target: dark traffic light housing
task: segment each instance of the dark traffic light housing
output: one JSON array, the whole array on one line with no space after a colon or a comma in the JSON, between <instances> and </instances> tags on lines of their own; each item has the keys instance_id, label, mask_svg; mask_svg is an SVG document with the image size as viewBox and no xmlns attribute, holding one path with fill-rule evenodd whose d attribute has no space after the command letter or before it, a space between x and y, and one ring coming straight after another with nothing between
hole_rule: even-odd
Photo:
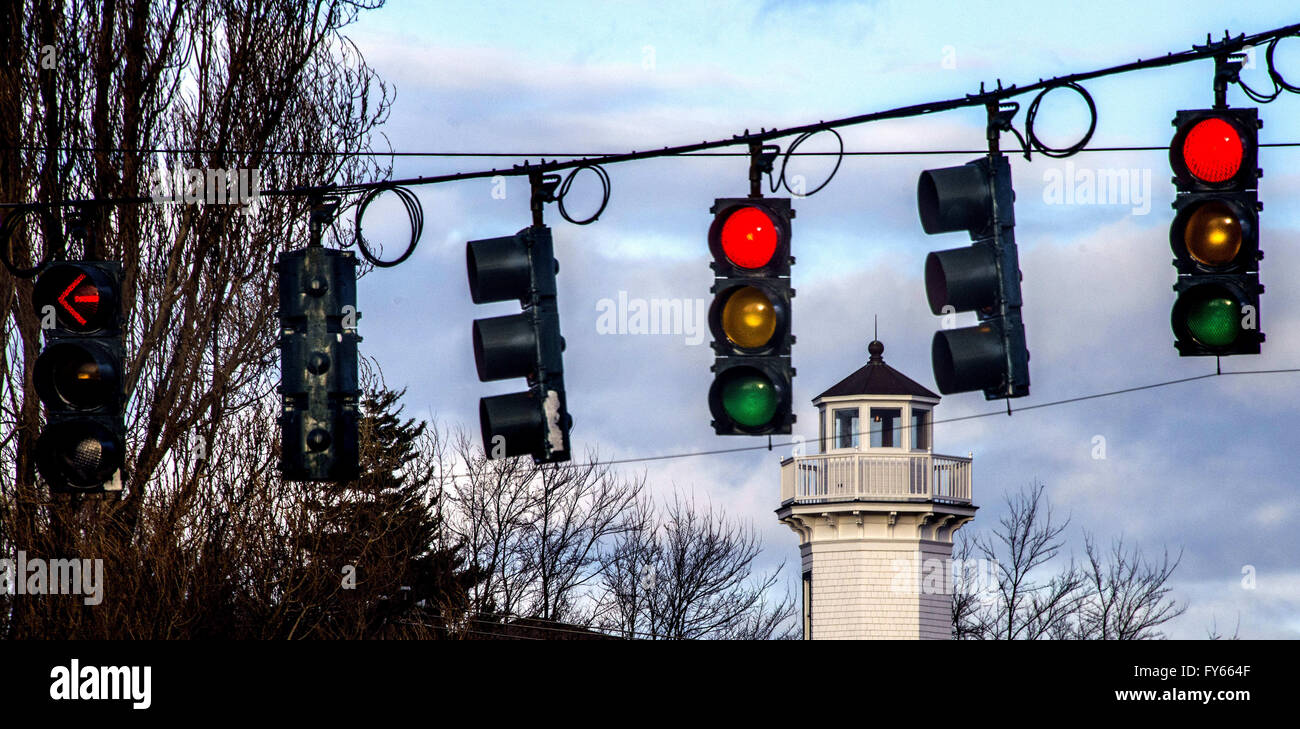
<instances>
[{"instance_id":1,"label":"dark traffic light housing","mask_svg":"<svg viewBox=\"0 0 1300 729\"><path fill-rule=\"evenodd\" d=\"M792 409L792 381L795 374L790 355L795 338L791 327L791 300L795 294L789 279L794 258L790 255L791 219L795 216L788 198L718 198L710 210L715 216L707 236L715 279L711 292L715 295L707 317L713 337L715 379L707 395L716 435L790 434L795 418Z\"/></svg>"},{"instance_id":2,"label":"dark traffic light housing","mask_svg":"<svg viewBox=\"0 0 1300 729\"><path fill-rule=\"evenodd\" d=\"M121 489L120 471L125 460L124 406L124 354L120 298L122 270L118 262L89 261L49 263L42 271L34 287L33 300L47 343L36 362L34 375L36 391L46 410L46 425L37 443L37 467L53 491L84 493Z\"/></svg>"},{"instance_id":3,"label":"dark traffic light housing","mask_svg":"<svg viewBox=\"0 0 1300 729\"><path fill-rule=\"evenodd\" d=\"M1222 356L1259 353L1264 336L1259 327L1259 300L1264 288L1259 282L1259 261L1264 257L1259 245L1258 158L1258 130L1261 125L1255 108L1179 110L1172 122L1176 130L1170 146L1170 163L1177 192L1173 207L1175 211L1169 237L1178 276L1174 289L1177 296L1171 312L1171 327L1175 335L1175 346L1181 356Z\"/></svg>"},{"instance_id":4,"label":"dark traffic light housing","mask_svg":"<svg viewBox=\"0 0 1300 729\"><path fill-rule=\"evenodd\" d=\"M356 261L355 254L314 245L280 254L277 264L280 305L281 384L282 412L278 420L281 433L281 458L279 467L286 481L347 481L360 476L358 435L359 423L358 343L357 320L361 317L356 308Z\"/></svg>"},{"instance_id":5,"label":"dark traffic light housing","mask_svg":"<svg viewBox=\"0 0 1300 729\"><path fill-rule=\"evenodd\" d=\"M556 275L558 271L550 229L544 225L534 225L510 236L472 241L466 247L467 272L472 301L478 304L518 299L523 309L521 313L473 321L472 336L476 368L481 382L524 377L530 386L523 392L480 398L480 425L484 451L491 458L531 455L536 463L564 462L570 459L569 431L571 427L563 378L563 341L558 314Z\"/></svg>"},{"instance_id":6,"label":"dark traffic light housing","mask_svg":"<svg viewBox=\"0 0 1300 729\"><path fill-rule=\"evenodd\" d=\"M932 343L932 363L937 386L942 394L982 390L988 400L1029 395L1029 356L1021 312L1022 302L1018 254L1014 238L1014 198L1009 161L999 154L975 160L961 166L923 171L919 178L917 192L918 210L923 229L928 234L967 231L974 242L971 246L929 253L925 263L925 281L928 303L935 316L975 310L979 321L976 326L936 331Z\"/></svg>"}]
</instances>

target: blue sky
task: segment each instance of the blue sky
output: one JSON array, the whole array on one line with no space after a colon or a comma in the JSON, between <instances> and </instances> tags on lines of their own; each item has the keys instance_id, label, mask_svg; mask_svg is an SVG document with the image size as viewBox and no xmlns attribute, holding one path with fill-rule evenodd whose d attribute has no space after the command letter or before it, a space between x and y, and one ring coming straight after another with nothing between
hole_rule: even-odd
<instances>
[{"instance_id":1,"label":"blue sky","mask_svg":"<svg viewBox=\"0 0 1300 729\"><path fill-rule=\"evenodd\" d=\"M1265 4L1099 2L1082 7L1016 2L434 3L396 2L353 25L349 33L371 65L397 89L396 102L384 132L394 149L408 151L604 152L651 148L961 96L985 82L1023 83L1184 49L1210 32L1257 32L1300 20ZM1039 478L1058 512L1071 516L1071 548L1081 557L1084 529L1104 543L1121 536L1151 554L1184 552L1174 590L1191 609L1170 628L1174 637L1203 637L1211 622L1245 637L1300 637L1300 541L1295 479L1300 423L1295 407L1300 375L1215 378L1118 397L936 427L936 452L975 455L976 532L996 523L1004 496ZM705 156L611 165L612 199L599 223L578 228L547 211L556 239L568 393L576 451L627 458L750 444L713 436L706 401L712 352L683 335L610 335L596 330L602 299L710 299L706 236L712 199L746 193L745 160ZM1175 275L1167 242L1173 193L1165 152L1084 153L1067 160L1012 158L1034 393L1019 406L1212 372L1213 359L1177 357L1168 323ZM922 169L960 164L974 155L849 157L825 191L794 202L796 433L817 437L811 398L864 363L875 314L889 363L933 389L928 350L938 322L925 303L921 269L926 252L965 244L960 235L925 236L915 214L915 179ZM379 360L389 384L407 387L410 411L476 431L478 397L520 389L520 382L478 383L469 338L472 319L512 312L511 304L473 306L463 272L465 241L511 233L528 224L527 186L511 178L499 200L489 179L418 189L425 213L424 238L408 264L367 274L359 285L364 353ZM1283 272L1300 270L1298 196L1300 150L1272 148L1261 152L1264 354L1223 360L1225 370L1300 367L1300 292ZM754 452L649 463L643 466L658 494L680 488L754 523L765 540L764 564L798 565L797 538L775 521L781 452ZM1100 115L1092 146L1168 145L1174 110L1210 106L1212 63L1203 62L1088 82ZM983 146L982 111L965 110L845 130L849 150L974 149ZM1085 170L1130 170L1149 182L1149 199L1121 204L1061 204L1050 196L1049 180ZM1049 144L1069 143L1086 125L1083 103L1061 91L1045 100L1036 128ZM1300 98L1288 94L1261 109L1263 142L1300 141ZM379 201L367 215L366 235L397 246L407 233L396 201ZM504 160L398 158L396 177L509 165ZM975 393L946 397L935 416L941 420L998 408ZM1278 67L1300 81L1300 39L1278 46ZM789 171L817 184L831 165L825 158L796 160ZM599 190L588 178L574 184L572 212L585 216ZM1244 72L1257 88L1264 87L1262 48L1257 68ZM1097 434L1107 439L1107 459L1090 457ZM1255 589L1240 585L1246 565L1255 570ZM834 145L819 136L803 148L828 151ZM431 314L425 323L411 318L415 301ZM1230 104L1254 106L1234 88Z\"/></svg>"}]
</instances>

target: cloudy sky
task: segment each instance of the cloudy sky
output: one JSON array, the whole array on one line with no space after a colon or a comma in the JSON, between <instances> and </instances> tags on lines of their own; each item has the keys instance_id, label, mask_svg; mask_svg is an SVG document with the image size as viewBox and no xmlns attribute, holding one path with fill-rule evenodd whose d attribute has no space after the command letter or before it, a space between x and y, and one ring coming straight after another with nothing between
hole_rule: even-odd
<instances>
[{"instance_id":1,"label":"cloudy sky","mask_svg":"<svg viewBox=\"0 0 1300 729\"><path fill-rule=\"evenodd\" d=\"M513 3L394 2L353 26L350 34L372 66L397 89L385 135L396 151L602 153L680 144L960 96L986 82L1023 83L1185 49L1209 32L1257 32L1299 21L1275 4L1097 2L1065 10L1040 2L802 2ZM1152 556L1183 553L1174 592L1191 607L1168 631L1175 637L1203 638L1211 624L1247 638L1300 638L1300 508L1297 503L1300 374L1216 378L1069 405L935 426L936 453L974 454L975 532L997 524L1004 496L1041 479L1057 512L1070 517L1070 548L1080 557L1085 530L1106 544L1120 536ZM596 328L602 300L665 299L707 306L711 281L705 237L712 199L747 193L744 158L689 157L611 165L612 198L599 223L579 228L547 211L556 238L567 386L576 452L631 459L752 444L751 439L714 437L706 400L712 357L704 332L604 335ZM1088 152L1066 160L1012 158L1033 388L1017 407L1214 372L1211 358L1178 358L1169 325L1175 275L1167 238L1173 194L1166 152ZM961 235L925 236L915 213L915 181L920 170L967 162L968 155L848 157L827 189L794 203L796 434L817 438L813 397L864 363L876 315L887 362L934 390L928 354L932 332L941 325L926 304L922 280L925 253L966 243ZM465 279L464 242L513 233L529 222L526 184L512 177L501 199L488 179L418 189L426 220L420 248L406 265L367 274L359 287L364 353L379 360L390 385L407 386L410 412L477 431L478 398L521 389L522 381L478 383L469 336L472 319L514 312L512 303L473 306ZM1283 272L1300 270L1297 147L1262 151L1263 355L1224 359L1226 371L1300 367L1300 291ZM797 539L777 521L780 450L640 463L659 495L679 489L753 523L763 536L765 566L786 562L789 578L797 577ZM1202 62L1088 82L1100 114L1092 147L1168 145L1175 110L1210 106L1213 63ZM983 112L972 109L842 131L849 150L979 149L983 144ZM1122 170L1140 180L1139 193L1118 204L1070 204L1053 195L1051 180L1077 181L1098 170ZM1066 145L1086 128L1086 106L1065 91L1045 99L1035 129L1048 144ZM1263 142L1300 142L1300 98L1290 94L1261 109ZM407 157L394 161L398 177L507 166L517 160ZM397 247L407 232L396 201L381 201L367 214L366 235ZM987 412L1002 406L971 393L944 398L937 419ZM579 178L569 199L574 216L587 215L599 197L594 179ZM792 161L789 172L817 185L833 164L828 157ZM1300 82L1300 39L1278 46L1277 66ZM1257 67L1244 73L1256 88L1266 88L1262 48ZM835 143L817 136L803 149L828 152ZM1097 435L1106 440L1105 459L1093 458ZM1234 88L1230 104L1254 105ZM1243 588L1243 569L1254 573L1254 589Z\"/></svg>"}]
</instances>

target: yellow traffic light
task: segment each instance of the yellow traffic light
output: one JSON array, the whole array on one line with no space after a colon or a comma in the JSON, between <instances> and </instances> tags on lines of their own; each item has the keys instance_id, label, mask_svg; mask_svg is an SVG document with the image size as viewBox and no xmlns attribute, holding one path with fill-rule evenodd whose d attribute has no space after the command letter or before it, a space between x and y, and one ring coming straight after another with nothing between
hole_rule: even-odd
<instances>
[{"instance_id":1,"label":"yellow traffic light","mask_svg":"<svg viewBox=\"0 0 1300 729\"><path fill-rule=\"evenodd\" d=\"M777 317L771 301L763 291L751 286L746 286L738 290L727 299L722 312L722 324L723 330L729 340L739 347L751 349L763 347L772 339L777 327Z\"/></svg>"},{"instance_id":2,"label":"yellow traffic light","mask_svg":"<svg viewBox=\"0 0 1300 729\"><path fill-rule=\"evenodd\" d=\"M1237 257L1242 245L1242 231L1241 222L1228 206L1219 201L1209 201L1198 206L1188 219L1184 232L1184 240L1189 254L1197 261L1210 266L1225 265Z\"/></svg>"}]
</instances>

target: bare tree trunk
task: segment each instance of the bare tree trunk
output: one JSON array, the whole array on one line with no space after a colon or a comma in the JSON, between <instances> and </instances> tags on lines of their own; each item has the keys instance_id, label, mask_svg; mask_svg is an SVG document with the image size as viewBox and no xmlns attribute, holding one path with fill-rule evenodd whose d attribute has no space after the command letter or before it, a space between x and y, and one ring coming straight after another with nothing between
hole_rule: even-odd
<instances>
[{"instance_id":1,"label":"bare tree trunk","mask_svg":"<svg viewBox=\"0 0 1300 729\"><path fill-rule=\"evenodd\" d=\"M305 243L301 200L263 196L252 215L223 204L97 206L85 248L65 246L63 210L29 216L7 243L16 267L30 267L47 255L96 255L124 263L122 298L126 333L127 449L124 492L119 497L51 498L33 468L42 410L33 385L33 367L41 346L39 319L31 304L31 281L0 269L0 493L0 551L104 559L116 582L105 604L88 613L69 600L16 600L0 616L6 634L175 636L195 628L186 619L204 598L223 605L239 599L213 575L191 573L195 563L230 570L226 556L241 540L251 512L273 520L265 529L284 538L300 517L256 492L270 487L270 479L248 476L248 468L275 468L266 434L273 416L277 295L268 265L281 249ZM374 2L327 1L310 4L127 0L48 2L8 2L1 11L0 131L0 197L9 202L139 196L172 187L172 171L259 170L265 188L375 179L387 172L367 156L372 132L385 118L392 97L341 31ZM248 561L291 562L283 547L267 542L248 554ZM301 589L291 578L272 590L278 599ZM239 574L236 583L252 585L256 578ZM183 150L154 156L155 148ZM194 458L201 439L205 458Z\"/></svg>"}]
</instances>

